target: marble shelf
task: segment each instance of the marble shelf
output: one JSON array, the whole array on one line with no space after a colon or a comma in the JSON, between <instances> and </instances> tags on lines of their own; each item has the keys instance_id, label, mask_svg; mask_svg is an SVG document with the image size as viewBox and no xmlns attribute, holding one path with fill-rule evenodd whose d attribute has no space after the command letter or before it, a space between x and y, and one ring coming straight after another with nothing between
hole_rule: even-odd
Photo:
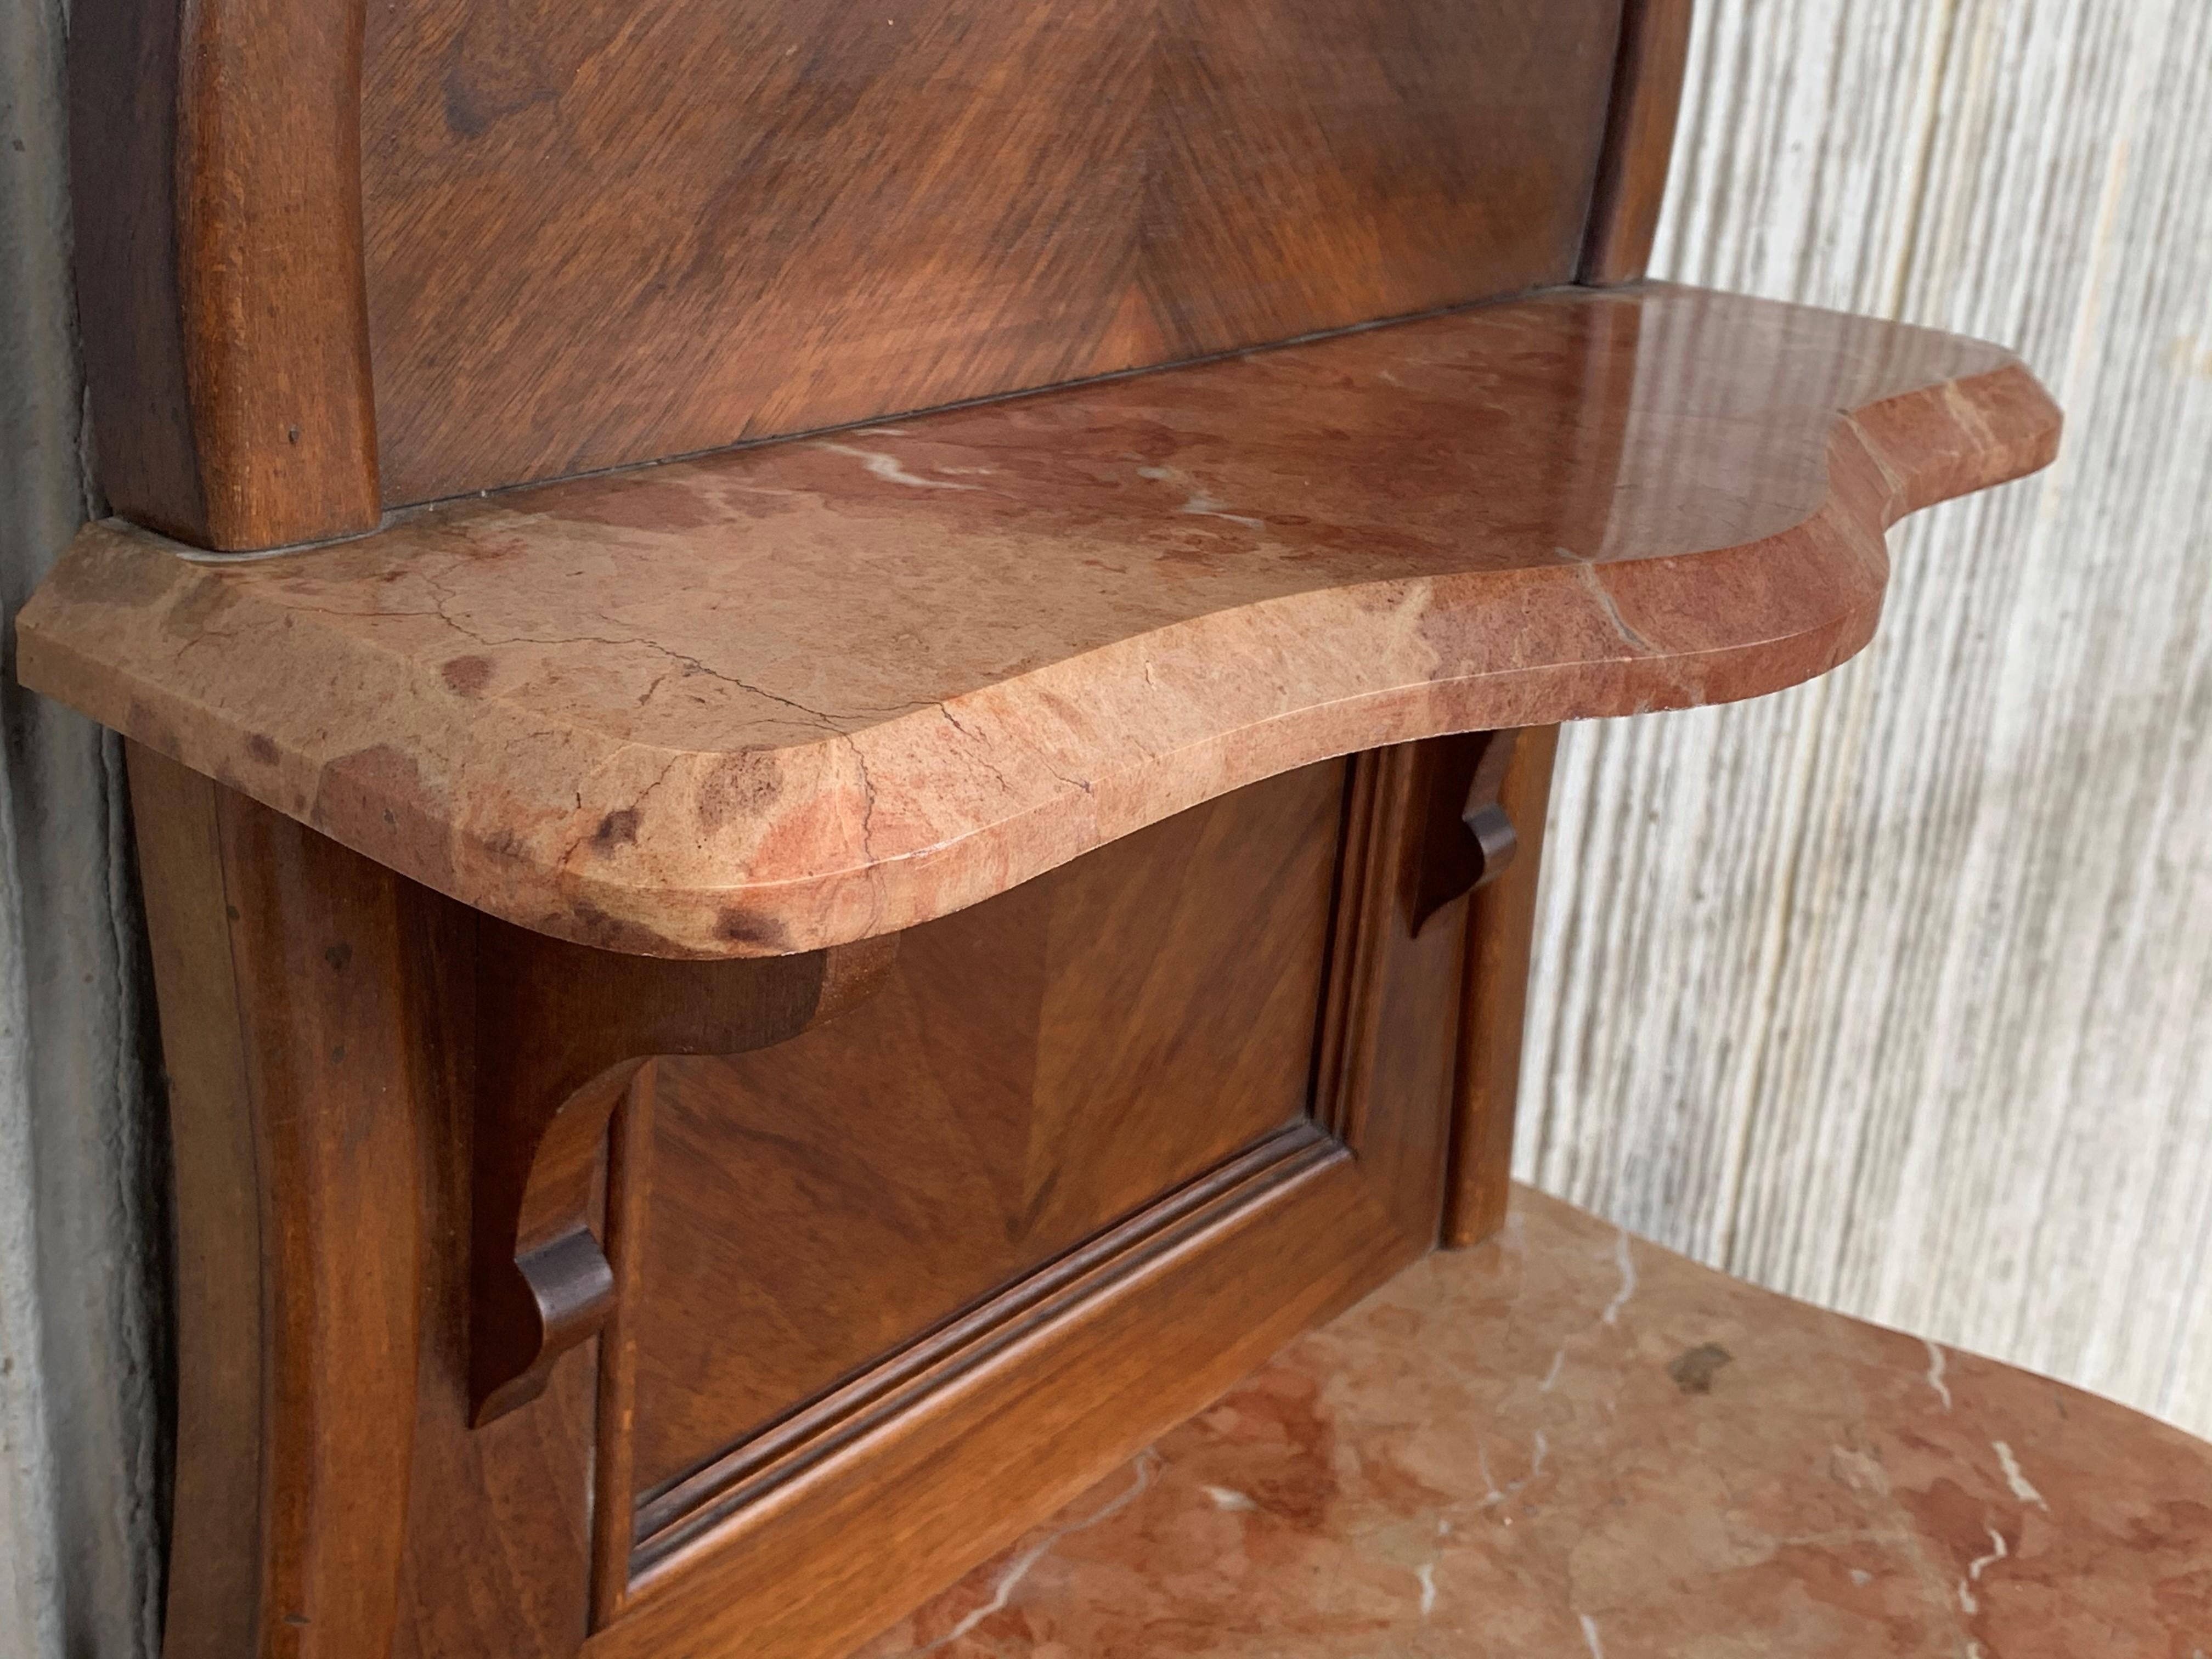
<instances>
[{"instance_id":1,"label":"marble shelf","mask_svg":"<svg viewBox=\"0 0 2212 1659\"><path fill-rule=\"evenodd\" d=\"M2028 1373L1811 1308L1714 1273L1522 1188L1504 1234L1474 1251L1431 1256L1316 1332L856 1655L854 1659L1522 1659L1755 1655L1774 1659L2189 1659L2212 1653L2212 1447L2118 1406Z\"/></svg>"},{"instance_id":2,"label":"marble shelf","mask_svg":"<svg viewBox=\"0 0 2212 1659\"><path fill-rule=\"evenodd\" d=\"M796 952L907 927L974 902L1139 827L1258 778L1333 755L1443 732L1683 707L1769 692L1834 666L1869 637L1887 575L1882 530L1905 511L2031 471L2055 453L2059 416L2028 372L1999 348L1900 325L1676 287L1564 290L1062 390L406 511L366 538L242 561L201 556L113 520L87 528L18 623L23 681L453 897L549 934L636 953L706 957Z\"/></svg>"}]
</instances>

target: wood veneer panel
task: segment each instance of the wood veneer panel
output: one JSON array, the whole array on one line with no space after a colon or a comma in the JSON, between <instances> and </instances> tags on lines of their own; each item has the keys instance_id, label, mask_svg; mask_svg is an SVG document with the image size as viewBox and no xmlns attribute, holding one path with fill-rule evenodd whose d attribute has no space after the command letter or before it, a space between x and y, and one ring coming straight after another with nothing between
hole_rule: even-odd
<instances>
[{"instance_id":1,"label":"wood veneer panel","mask_svg":"<svg viewBox=\"0 0 2212 1659\"><path fill-rule=\"evenodd\" d=\"M995 1297L878 1374L857 1377L769 1438L765 1454L647 1504L640 1513L636 1577L586 1653L685 1659L742 1651L750 1659L829 1659L1049 1505L1084 1469L1102 1470L1196 1409L1282 1340L1420 1255L1434 1241L1455 1036L1451 1018L1407 1019L1405 1008L1451 1007L1458 992L1466 902L1451 900L1412 939L1413 862L1425 846L1431 745L1404 745L1355 761L1347 793L1311 1121L1296 1123Z\"/></svg>"},{"instance_id":2,"label":"wood veneer panel","mask_svg":"<svg viewBox=\"0 0 2212 1659\"><path fill-rule=\"evenodd\" d=\"M1240 784L1334 755L1434 732L1538 724L1750 696L1826 671L1870 635L1888 572L1881 529L1906 510L2031 471L2056 451L2058 414L2028 372L2001 349L1898 325L1677 288L1562 292L1153 374L944 412L908 423L451 504L350 544L221 568L179 560L161 540L112 522L87 529L18 621L23 679L464 902L548 933L626 951L702 956L791 952L928 921Z\"/></svg>"},{"instance_id":3,"label":"wood veneer panel","mask_svg":"<svg viewBox=\"0 0 2212 1659\"><path fill-rule=\"evenodd\" d=\"M1152 827L990 902L903 935L888 983L837 1023L754 1055L661 1061L653 1068L652 1168L630 1176L650 1185L624 1316L635 1346L635 1486L648 1493L741 1442L760 1426L1306 1112L1342 805L1344 767L1329 762L1251 787Z\"/></svg>"},{"instance_id":4,"label":"wood veneer panel","mask_svg":"<svg viewBox=\"0 0 2212 1659\"><path fill-rule=\"evenodd\" d=\"M367 265L386 501L397 503L685 452L1200 354L1559 282L1573 275L1611 88L1619 0L1553 0L1541 7L1447 0L1246 0L1073 9L1040 0L925 0L873 9L811 0L689 0L643 11L561 0L416 0L369 9L362 113Z\"/></svg>"}]
</instances>

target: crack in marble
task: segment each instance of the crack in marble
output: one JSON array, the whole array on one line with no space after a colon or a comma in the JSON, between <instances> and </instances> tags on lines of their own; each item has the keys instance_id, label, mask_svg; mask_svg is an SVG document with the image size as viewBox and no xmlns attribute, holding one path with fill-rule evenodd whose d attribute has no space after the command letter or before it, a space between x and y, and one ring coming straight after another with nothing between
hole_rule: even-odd
<instances>
[{"instance_id":1,"label":"crack in marble","mask_svg":"<svg viewBox=\"0 0 2212 1659\"><path fill-rule=\"evenodd\" d=\"M991 757L988 743L976 732L963 724L946 703L939 702L936 706L946 722L975 749L970 757L990 774L1003 792L1011 796L1018 793L1000 766Z\"/></svg>"},{"instance_id":2,"label":"crack in marble","mask_svg":"<svg viewBox=\"0 0 2212 1659\"><path fill-rule=\"evenodd\" d=\"M747 694L795 710L820 729L841 737L847 734L840 718L712 666L697 657L653 640L631 635L615 636L586 634L545 636L523 633L499 635L488 635L453 616L449 608L455 598L440 585L436 574L425 569L422 578L439 601L432 612L380 612L377 615L435 617L465 638L490 652L520 644L555 647L593 644L616 648L642 648L685 668Z\"/></svg>"},{"instance_id":3,"label":"crack in marble","mask_svg":"<svg viewBox=\"0 0 2212 1659\"><path fill-rule=\"evenodd\" d=\"M1589 591L1621 640L1641 655L1657 655L1659 648L1626 623L1615 599L1599 575L1595 556L1578 555L1565 546L1554 546L1554 555L1577 567L1577 578Z\"/></svg>"}]
</instances>

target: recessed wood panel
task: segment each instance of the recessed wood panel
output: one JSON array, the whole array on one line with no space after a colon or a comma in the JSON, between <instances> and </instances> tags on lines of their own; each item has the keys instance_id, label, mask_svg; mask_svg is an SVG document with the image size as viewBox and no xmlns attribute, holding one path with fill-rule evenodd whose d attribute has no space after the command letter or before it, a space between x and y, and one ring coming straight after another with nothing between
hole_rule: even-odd
<instances>
[{"instance_id":1,"label":"recessed wood panel","mask_svg":"<svg viewBox=\"0 0 2212 1659\"><path fill-rule=\"evenodd\" d=\"M729 1059L662 1060L651 1080L652 1170L630 1314L636 1343L635 1484L647 1493L705 1462L821 1391L1307 1111L1343 789L1340 762L1284 775L1172 818L990 902L908 933L889 984L852 1014L777 1048Z\"/></svg>"},{"instance_id":2,"label":"recessed wood panel","mask_svg":"<svg viewBox=\"0 0 2212 1659\"><path fill-rule=\"evenodd\" d=\"M402 503L1216 351L1567 279L1574 270L1603 133L1615 56L1620 1L1240 0L1076 7L1039 0L906 0L866 7L804 0L680 0L642 9L554 0L419 0L368 9L361 149L369 311L384 497Z\"/></svg>"}]
</instances>

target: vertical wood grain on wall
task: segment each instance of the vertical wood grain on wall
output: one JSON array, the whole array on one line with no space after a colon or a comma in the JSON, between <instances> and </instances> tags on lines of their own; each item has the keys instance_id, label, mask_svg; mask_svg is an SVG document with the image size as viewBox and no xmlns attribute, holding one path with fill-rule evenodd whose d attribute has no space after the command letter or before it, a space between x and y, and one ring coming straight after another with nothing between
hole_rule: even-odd
<instances>
[{"instance_id":1,"label":"vertical wood grain on wall","mask_svg":"<svg viewBox=\"0 0 2212 1659\"><path fill-rule=\"evenodd\" d=\"M2069 412L2064 454L2049 474L1916 519L1892 538L1895 577L1882 632L1864 657L1815 684L1755 705L1570 729L1553 807L1520 1153L1522 1176L1763 1284L2062 1376L2212 1434L2212 8L2194 0L1701 0L1669 203L1653 269L1660 276L1918 321L2017 345Z\"/></svg>"}]
</instances>

